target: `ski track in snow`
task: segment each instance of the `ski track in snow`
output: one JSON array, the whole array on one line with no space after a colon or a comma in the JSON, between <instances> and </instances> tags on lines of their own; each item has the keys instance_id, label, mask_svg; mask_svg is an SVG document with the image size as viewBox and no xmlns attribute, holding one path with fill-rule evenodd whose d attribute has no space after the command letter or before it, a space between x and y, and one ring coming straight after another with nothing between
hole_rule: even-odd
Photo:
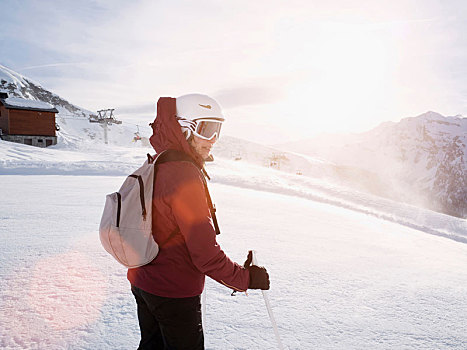
<instances>
[{"instance_id":1,"label":"ski track in snow","mask_svg":"<svg viewBox=\"0 0 467 350\"><path fill-rule=\"evenodd\" d=\"M243 262L249 249L257 249L259 262L268 268L271 278L270 299L285 349L464 349L467 342L467 276L464 272L467 261L467 245L431 235L361 213L301 198L213 183L210 190L218 208L222 233L218 241L228 255L237 262ZM131 349L137 347L139 336L134 302L126 277L126 270L112 259L100 245L97 229L106 195L119 187L125 177L89 176L0 176L3 187L0 234L3 243L0 249L0 349ZM206 285L207 300L205 329L206 349L273 349L277 346L261 293L257 290L231 297L229 290L208 278Z\"/></svg>"}]
</instances>

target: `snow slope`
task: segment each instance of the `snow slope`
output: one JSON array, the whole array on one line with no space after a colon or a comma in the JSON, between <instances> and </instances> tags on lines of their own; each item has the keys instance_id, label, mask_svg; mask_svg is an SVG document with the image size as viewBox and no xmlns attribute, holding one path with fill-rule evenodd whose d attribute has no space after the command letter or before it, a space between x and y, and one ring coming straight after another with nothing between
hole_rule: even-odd
<instances>
[{"instance_id":1,"label":"snow slope","mask_svg":"<svg viewBox=\"0 0 467 350\"><path fill-rule=\"evenodd\" d=\"M217 205L222 232L218 242L235 261L242 262L248 249L257 249L259 262L268 267L272 282L269 294L284 345L289 349L465 349L467 329L465 318L467 311L467 245L379 219L369 215L298 197L237 187L239 180L230 183L224 178L225 184L213 183L210 190ZM138 333L135 306L123 268L100 247L97 231L105 195L119 187L124 176L0 176L3 189L0 216L0 348L5 349L129 349L138 347ZM206 289L207 311L205 329L207 349L276 349L274 336L260 292L254 291L232 297L228 289L208 279ZM211 168L213 175L219 172Z\"/></svg>"},{"instance_id":2,"label":"snow slope","mask_svg":"<svg viewBox=\"0 0 467 350\"><path fill-rule=\"evenodd\" d=\"M293 173L294 166L304 163L303 159L290 157L289 172L264 167L262 163L271 156L271 149L243 143L242 160L229 159L229 148L240 141L227 138L216 151L216 161L206 165L212 178L211 191L217 205L222 232L218 242L232 258L241 263L249 249L257 249L261 263L268 267L272 281L271 298L283 342L288 349L400 349L462 349L467 340L464 318L467 311L466 275L462 272L467 259L467 228L465 220L402 204L329 183L324 176L304 176ZM97 230L106 194L117 190L125 176L141 164L150 149L134 142L123 147L92 141L72 141L45 149L0 141L0 182L3 188L0 209L0 275L0 347L6 349L135 349L138 342L138 330L134 304L123 269L100 246ZM222 286L207 280L206 349L273 349L276 345L261 294L256 291L234 297ZM319 160L310 159L311 164L320 165Z\"/></svg>"},{"instance_id":3,"label":"snow slope","mask_svg":"<svg viewBox=\"0 0 467 350\"><path fill-rule=\"evenodd\" d=\"M68 102L68 101L41 86L41 84L14 71L0 64L0 91L8 93L9 97L26 99L34 101L41 101L50 104L59 110L62 115L68 114L67 115L87 117L91 112Z\"/></svg>"},{"instance_id":4,"label":"snow slope","mask_svg":"<svg viewBox=\"0 0 467 350\"><path fill-rule=\"evenodd\" d=\"M375 216L390 221L395 222L433 234L467 243L467 232L465 232L465 220L449 216L428 210L397 202L329 182L331 168L325 163L319 163L319 160L291 156L286 169L279 170L262 166L263 162L268 160L274 151L266 147L262 148L250 143L243 142L242 160L237 161L224 157L229 157L230 143L240 141L232 138L227 138L227 146L215 147L216 161L207 165L208 172L212 173L214 182L234 185L240 187L292 195L334 205ZM139 143L127 143L126 147L102 144L90 141L79 141L73 140L69 143L50 147L44 149L0 140L0 175L129 175L145 161L147 153L155 153L152 149ZM299 164L305 173L298 175L289 169L295 169Z\"/></svg>"}]
</instances>

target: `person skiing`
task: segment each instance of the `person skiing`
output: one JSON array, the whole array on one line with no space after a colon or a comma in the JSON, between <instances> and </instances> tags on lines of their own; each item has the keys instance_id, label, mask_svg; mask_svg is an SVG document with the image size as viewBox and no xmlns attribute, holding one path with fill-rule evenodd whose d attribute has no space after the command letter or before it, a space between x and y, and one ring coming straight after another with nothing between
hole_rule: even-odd
<instances>
[{"instance_id":1,"label":"person skiing","mask_svg":"<svg viewBox=\"0 0 467 350\"><path fill-rule=\"evenodd\" d=\"M167 150L176 150L192 161L171 161L157 165L154 185L152 218L153 236L160 248L158 256L149 264L128 270L127 277L131 284L131 289L136 301L141 338L138 349L204 349L204 339L201 310L201 294L204 288L206 275L231 289L243 292L249 289L270 289L269 276L265 268L250 264L252 263L251 251L243 267L229 259L216 241L217 223L205 184L204 162L211 157L211 148L219 138L222 125L225 119L218 103L210 97L202 94L189 94L177 98L163 97L158 100L156 118L152 126L154 132L150 139L151 144L158 155Z\"/></svg>"}]
</instances>

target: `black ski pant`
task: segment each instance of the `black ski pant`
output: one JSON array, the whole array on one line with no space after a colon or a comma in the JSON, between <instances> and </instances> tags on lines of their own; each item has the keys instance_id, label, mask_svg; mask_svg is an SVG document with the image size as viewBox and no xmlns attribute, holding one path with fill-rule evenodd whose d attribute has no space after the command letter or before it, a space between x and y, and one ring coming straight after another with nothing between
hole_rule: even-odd
<instances>
[{"instance_id":1,"label":"black ski pant","mask_svg":"<svg viewBox=\"0 0 467 350\"><path fill-rule=\"evenodd\" d=\"M204 338L202 322L200 296L185 298L170 298L157 296L144 291L132 285L131 290L136 299L138 319L141 333L141 340L138 349L141 350L157 349L164 350L204 350Z\"/></svg>"}]
</instances>

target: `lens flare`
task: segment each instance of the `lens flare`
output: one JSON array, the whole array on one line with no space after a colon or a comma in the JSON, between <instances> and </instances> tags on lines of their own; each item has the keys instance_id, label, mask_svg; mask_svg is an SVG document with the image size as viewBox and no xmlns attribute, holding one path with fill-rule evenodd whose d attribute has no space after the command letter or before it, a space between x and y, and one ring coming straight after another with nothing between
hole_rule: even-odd
<instances>
[{"instance_id":1,"label":"lens flare","mask_svg":"<svg viewBox=\"0 0 467 350\"><path fill-rule=\"evenodd\" d=\"M58 330L70 329L86 325L97 320L100 314L101 307L105 299L106 281L103 275L89 260L84 254L77 252L68 252L39 260L32 272L28 290L28 303L49 325Z\"/></svg>"}]
</instances>

